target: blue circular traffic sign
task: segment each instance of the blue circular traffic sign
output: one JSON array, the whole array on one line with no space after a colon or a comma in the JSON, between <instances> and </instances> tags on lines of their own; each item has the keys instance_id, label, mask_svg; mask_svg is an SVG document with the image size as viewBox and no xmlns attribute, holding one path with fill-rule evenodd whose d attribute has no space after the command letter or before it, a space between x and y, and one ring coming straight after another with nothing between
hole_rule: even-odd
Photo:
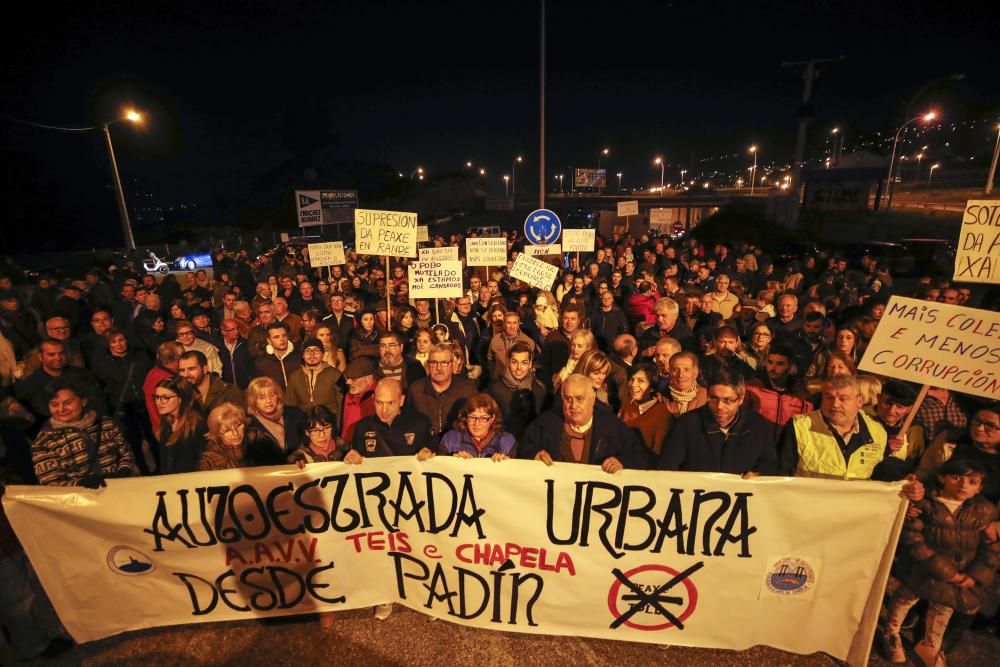
<instances>
[{"instance_id":1,"label":"blue circular traffic sign","mask_svg":"<svg viewBox=\"0 0 1000 667\"><path fill-rule=\"evenodd\" d=\"M559 237L561 233L561 222L559 218L553 211L546 209L538 209L529 214L525 220L524 227L524 233L527 240L533 244L542 245L554 243Z\"/></svg>"}]
</instances>

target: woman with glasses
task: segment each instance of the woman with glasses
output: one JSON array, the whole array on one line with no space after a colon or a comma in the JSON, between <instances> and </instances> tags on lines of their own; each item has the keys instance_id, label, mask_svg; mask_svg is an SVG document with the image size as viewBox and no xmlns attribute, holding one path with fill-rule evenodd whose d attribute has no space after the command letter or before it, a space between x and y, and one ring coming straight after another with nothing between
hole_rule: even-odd
<instances>
[{"instance_id":1,"label":"woman with glasses","mask_svg":"<svg viewBox=\"0 0 1000 667\"><path fill-rule=\"evenodd\" d=\"M1000 502L1000 402L976 410L967 429L942 432L932 443L922 457L917 476L926 484L935 480L938 468L946 461L954 457L962 457L979 462L988 471L983 483L982 495L994 503Z\"/></svg>"},{"instance_id":2,"label":"woman with glasses","mask_svg":"<svg viewBox=\"0 0 1000 667\"><path fill-rule=\"evenodd\" d=\"M302 469L306 463L337 461L341 461L346 451L346 445L336 437L337 429L337 418L329 409L322 405L315 405L307 409L304 416L306 442L288 456L288 463L295 463Z\"/></svg>"},{"instance_id":3,"label":"woman with glasses","mask_svg":"<svg viewBox=\"0 0 1000 667\"><path fill-rule=\"evenodd\" d=\"M156 386L153 393L153 400L161 420L159 439L161 447L160 463L158 471L161 474L175 474L196 471L200 454L205 448L207 429L205 420L199 408L193 387L185 380L178 376L160 381Z\"/></svg>"},{"instance_id":4,"label":"woman with glasses","mask_svg":"<svg viewBox=\"0 0 1000 667\"><path fill-rule=\"evenodd\" d=\"M305 431L305 419L302 411L295 407L286 405L283 391L276 381L269 377L263 376L251 381L246 392L247 407L251 420L246 430L246 441L247 455L251 465L278 465L287 462L287 456L304 444L303 435Z\"/></svg>"},{"instance_id":5,"label":"woman with glasses","mask_svg":"<svg viewBox=\"0 0 1000 667\"><path fill-rule=\"evenodd\" d=\"M35 475L40 485L79 486L97 488L104 485L105 477L127 477L136 474L136 464L131 449L112 418L97 416L96 412L88 408L85 390L70 380L58 379L46 391L46 402L51 416L43 425L31 447L31 454Z\"/></svg>"},{"instance_id":6,"label":"woman with glasses","mask_svg":"<svg viewBox=\"0 0 1000 667\"><path fill-rule=\"evenodd\" d=\"M247 465L244 453L244 439L246 423L246 413L242 408L232 403L226 402L213 409L207 420L208 429L207 446L199 459L198 470L202 471L221 470L239 468Z\"/></svg>"},{"instance_id":7,"label":"woman with glasses","mask_svg":"<svg viewBox=\"0 0 1000 667\"><path fill-rule=\"evenodd\" d=\"M444 434L439 445L439 451L444 454L451 454L458 458L490 458L496 462L512 457L516 446L514 436L504 431L501 411L495 400L488 394L479 393L470 397L460 411L453 429Z\"/></svg>"}]
</instances>

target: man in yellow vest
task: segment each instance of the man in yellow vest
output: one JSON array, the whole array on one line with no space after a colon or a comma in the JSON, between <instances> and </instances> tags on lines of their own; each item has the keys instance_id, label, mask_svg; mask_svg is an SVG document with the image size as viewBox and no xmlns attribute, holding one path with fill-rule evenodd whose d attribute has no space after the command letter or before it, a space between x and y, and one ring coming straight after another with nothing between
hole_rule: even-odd
<instances>
[{"instance_id":1,"label":"man in yellow vest","mask_svg":"<svg viewBox=\"0 0 1000 667\"><path fill-rule=\"evenodd\" d=\"M834 376L823 382L820 409L793 417L785 427L780 450L780 466L785 475L851 480L899 479L890 473L881 475L881 469L899 469L893 459L906 460L906 446L891 452L887 449L888 433L878 421L861 410L864 401L854 376ZM914 480L904 488L904 495L911 500L919 500L923 495L923 486Z\"/></svg>"}]
</instances>

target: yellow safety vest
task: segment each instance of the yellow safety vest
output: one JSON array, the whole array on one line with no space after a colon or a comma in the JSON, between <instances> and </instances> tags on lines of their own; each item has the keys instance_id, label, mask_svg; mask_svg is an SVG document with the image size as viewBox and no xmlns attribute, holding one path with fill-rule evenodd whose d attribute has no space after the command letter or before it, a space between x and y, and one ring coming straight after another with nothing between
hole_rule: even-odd
<instances>
[{"instance_id":1,"label":"yellow safety vest","mask_svg":"<svg viewBox=\"0 0 1000 667\"><path fill-rule=\"evenodd\" d=\"M865 424L872 439L869 443L864 444L852 453L849 460L845 462L844 456L836 439L822 417L821 412L817 410L809 413L797 415L792 418L797 444L799 458L795 476L828 478L849 480L856 479L866 480L870 478L876 465L882 461L887 444L887 434L884 428L873 419L859 411L858 416ZM905 460L905 446L892 455Z\"/></svg>"}]
</instances>

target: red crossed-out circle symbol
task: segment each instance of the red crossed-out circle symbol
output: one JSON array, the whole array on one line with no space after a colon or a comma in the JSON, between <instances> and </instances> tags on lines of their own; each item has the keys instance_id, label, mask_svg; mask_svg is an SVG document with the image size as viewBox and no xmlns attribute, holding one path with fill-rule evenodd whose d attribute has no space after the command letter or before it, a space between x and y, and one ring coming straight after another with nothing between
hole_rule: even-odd
<instances>
[{"instance_id":1,"label":"red crossed-out circle symbol","mask_svg":"<svg viewBox=\"0 0 1000 667\"><path fill-rule=\"evenodd\" d=\"M635 630L655 631L673 627L683 628L683 622L692 615L697 605L698 595L697 589L688 577L703 566L703 562L699 562L682 572L657 564L644 565L623 573L617 569L613 571L616 578L609 591L608 607L615 620L611 625L612 629L624 625ZM634 620L637 613L647 607L652 607L658 621L662 616L663 622L649 624ZM671 593L671 589L678 583L683 584L684 591L678 591ZM671 609L679 606L680 610L675 614ZM652 587L649 593L644 589Z\"/></svg>"}]
</instances>

